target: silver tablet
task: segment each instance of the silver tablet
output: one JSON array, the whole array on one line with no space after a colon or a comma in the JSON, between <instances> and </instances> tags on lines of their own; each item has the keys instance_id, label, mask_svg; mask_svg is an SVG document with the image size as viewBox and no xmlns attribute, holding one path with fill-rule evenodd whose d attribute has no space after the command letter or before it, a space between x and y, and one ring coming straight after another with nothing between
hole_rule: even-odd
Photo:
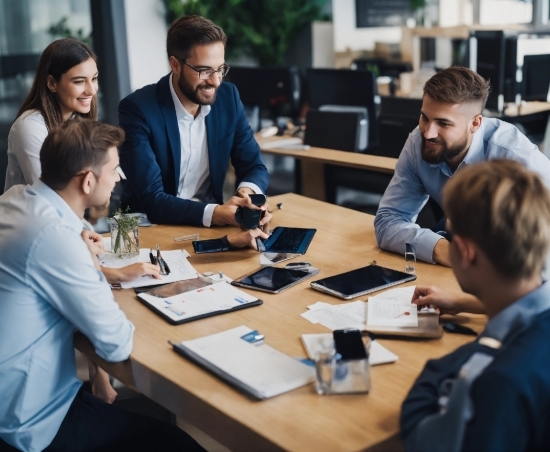
<instances>
[{"instance_id":1,"label":"silver tablet","mask_svg":"<svg viewBox=\"0 0 550 452\"><path fill-rule=\"evenodd\" d=\"M371 265L361 268L312 282L311 287L316 290L330 294L340 298L348 300L360 296L397 285L403 283L415 280L417 276L376 265Z\"/></svg>"}]
</instances>

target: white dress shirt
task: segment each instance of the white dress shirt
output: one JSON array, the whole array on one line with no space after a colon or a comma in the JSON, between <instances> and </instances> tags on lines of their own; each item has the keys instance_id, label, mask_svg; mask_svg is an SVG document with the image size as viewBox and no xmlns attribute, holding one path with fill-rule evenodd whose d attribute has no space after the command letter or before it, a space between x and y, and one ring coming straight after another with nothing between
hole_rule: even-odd
<instances>
[{"instance_id":1,"label":"white dress shirt","mask_svg":"<svg viewBox=\"0 0 550 452\"><path fill-rule=\"evenodd\" d=\"M0 196L0 319L0 437L6 442L23 451L40 451L47 447L55 436L81 385L76 374L73 335L75 327L90 339L98 355L107 361L116 362L127 359L131 353L134 327L127 319L115 301L103 274L95 268L90 252L81 237L82 222L58 194L40 180L31 186L17 185Z\"/></svg>"},{"instance_id":2,"label":"white dress shirt","mask_svg":"<svg viewBox=\"0 0 550 452\"><path fill-rule=\"evenodd\" d=\"M37 110L27 110L18 117L11 128L8 137L8 164L6 172L5 185L4 190L6 191L14 185L19 184L32 184L37 181L41 173L41 168L39 155L43 143L48 133L45 121L41 113Z\"/></svg>"},{"instance_id":3,"label":"white dress shirt","mask_svg":"<svg viewBox=\"0 0 550 452\"><path fill-rule=\"evenodd\" d=\"M210 203L205 208L203 215L203 223L204 227L210 227L214 210L218 204L212 202L214 198L211 191L211 184L208 154L208 144L205 119L211 110L209 105L202 105L196 118L186 111L176 94L173 85L173 74L171 74L169 86L175 108L179 131L181 148L180 176L177 197L184 199L192 199ZM237 188L246 187L250 188L256 193L263 193L257 185L253 183L242 181Z\"/></svg>"}]
</instances>

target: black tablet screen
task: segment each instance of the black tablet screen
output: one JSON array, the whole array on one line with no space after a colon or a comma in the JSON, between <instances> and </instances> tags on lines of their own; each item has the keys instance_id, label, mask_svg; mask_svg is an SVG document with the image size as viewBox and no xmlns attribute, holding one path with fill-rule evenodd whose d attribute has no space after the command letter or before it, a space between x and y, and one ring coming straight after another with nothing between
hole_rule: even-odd
<instances>
[{"instance_id":1,"label":"black tablet screen","mask_svg":"<svg viewBox=\"0 0 550 452\"><path fill-rule=\"evenodd\" d=\"M374 265L368 266L337 275L316 281L316 283L334 291L341 293L347 296L364 292L390 284L394 284L401 281L404 282L407 280L414 279L413 275Z\"/></svg>"},{"instance_id":2,"label":"black tablet screen","mask_svg":"<svg viewBox=\"0 0 550 452\"><path fill-rule=\"evenodd\" d=\"M308 272L297 270L291 270L282 268L270 267L265 267L254 273L243 278L239 282L245 285L271 291L277 291L309 275Z\"/></svg>"}]
</instances>

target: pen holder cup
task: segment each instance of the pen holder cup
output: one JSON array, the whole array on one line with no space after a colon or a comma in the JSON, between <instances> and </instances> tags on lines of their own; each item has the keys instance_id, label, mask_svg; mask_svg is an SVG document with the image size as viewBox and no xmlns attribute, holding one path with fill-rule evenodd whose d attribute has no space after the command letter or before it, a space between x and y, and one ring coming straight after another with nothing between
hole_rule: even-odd
<instances>
[{"instance_id":1,"label":"pen holder cup","mask_svg":"<svg viewBox=\"0 0 550 452\"><path fill-rule=\"evenodd\" d=\"M137 227L127 230L123 230L119 228L118 223L115 222L110 224L111 236L111 252L120 258L126 259L135 257L139 255L139 231Z\"/></svg>"},{"instance_id":2,"label":"pen holder cup","mask_svg":"<svg viewBox=\"0 0 550 452\"><path fill-rule=\"evenodd\" d=\"M315 358L316 374L316 392L321 395L369 393L371 388L370 367L368 359L352 360L344 360L338 359L340 355L335 354L334 351L324 351L318 353Z\"/></svg>"}]
</instances>

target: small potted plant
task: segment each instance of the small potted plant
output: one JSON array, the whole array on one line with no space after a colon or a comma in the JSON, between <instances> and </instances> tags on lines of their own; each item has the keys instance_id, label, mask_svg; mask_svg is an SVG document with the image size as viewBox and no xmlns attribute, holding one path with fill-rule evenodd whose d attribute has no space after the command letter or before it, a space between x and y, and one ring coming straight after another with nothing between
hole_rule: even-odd
<instances>
[{"instance_id":1,"label":"small potted plant","mask_svg":"<svg viewBox=\"0 0 550 452\"><path fill-rule=\"evenodd\" d=\"M129 207L124 212L119 208L110 219L112 221L110 226L111 230L111 252L120 258L131 258L139 255L139 236L138 229L139 217L129 216Z\"/></svg>"}]
</instances>

